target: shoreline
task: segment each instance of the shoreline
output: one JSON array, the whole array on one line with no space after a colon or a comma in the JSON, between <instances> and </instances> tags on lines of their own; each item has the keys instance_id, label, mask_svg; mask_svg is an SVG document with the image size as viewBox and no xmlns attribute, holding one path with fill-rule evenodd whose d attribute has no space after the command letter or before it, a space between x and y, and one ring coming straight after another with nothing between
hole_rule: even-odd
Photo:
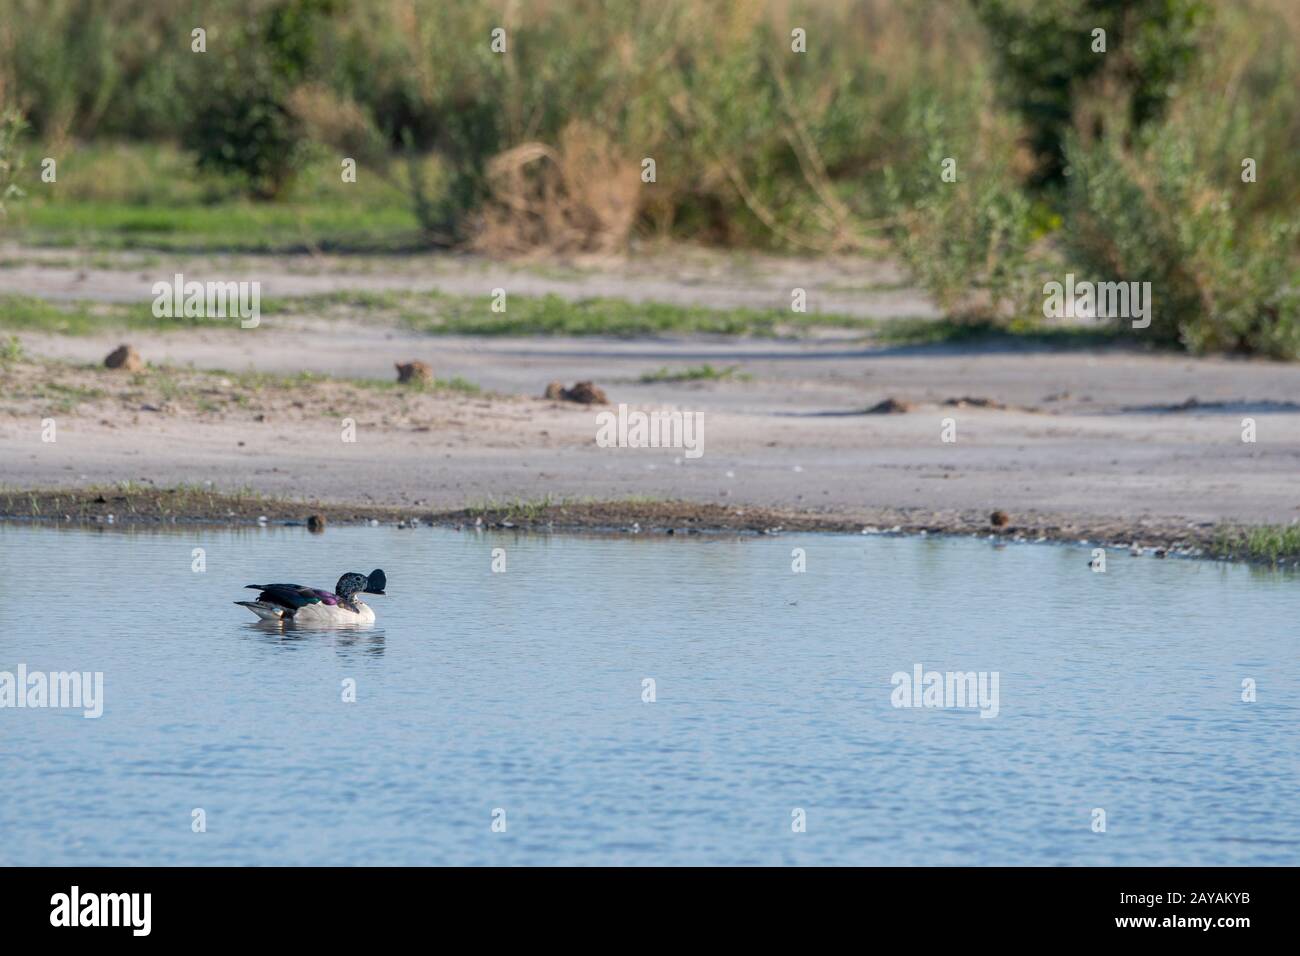
<instances>
[{"instance_id":1,"label":"shoreline","mask_svg":"<svg viewBox=\"0 0 1300 956\"><path fill-rule=\"evenodd\" d=\"M1300 558L1264 561L1226 550L1226 536L1237 526L1198 524L1192 527L1176 519L1147 519L1139 525L1119 521L1036 514L1010 517L1006 526L993 527L990 515L950 514L936 521L930 511L923 520L910 509L873 509L862 512L818 512L753 506L700 504L681 500L541 501L492 504L445 510L338 502L313 502L186 488L163 489L90 487L58 490L30 489L0 491L0 522L49 526L151 528L199 525L223 527L302 527L317 517L326 533L331 526L350 527L385 524L401 527L481 528L539 533L590 533L668 535L723 534L754 536L800 533L959 537L976 537L1015 543L1049 543L1131 550L1140 546L1143 555L1200 558L1277 567L1300 565Z\"/></svg>"}]
</instances>

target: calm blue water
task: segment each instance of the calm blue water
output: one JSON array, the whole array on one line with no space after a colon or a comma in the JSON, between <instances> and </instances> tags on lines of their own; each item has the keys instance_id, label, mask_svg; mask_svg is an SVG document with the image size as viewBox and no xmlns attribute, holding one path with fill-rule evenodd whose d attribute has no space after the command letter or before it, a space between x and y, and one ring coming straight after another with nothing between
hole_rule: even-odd
<instances>
[{"instance_id":1,"label":"calm blue water","mask_svg":"<svg viewBox=\"0 0 1300 956\"><path fill-rule=\"evenodd\" d=\"M1107 574L1089 572L1086 549L1023 545L997 550L982 541L796 535L756 539L543 537L371 528L133 532L0 526L0 669L103 671L104 716L85 720L79 710L0 708L0 863L19 864L1016 864L1300 864L1300 631L1296 626L1300 578L1208 563L1110 555ZM386 569L390 594L370 599L380 618L370 630L279 632L232 604L248 581L286 580L330 588L343 570ZM926 670L999 672L999 714L990 720L971 709L895 709L890 676L920 663ZM506 548L507 573L490 572L492 548ZM793 547L807 549L807 573L791 573ZM206 549L206 573L191 571L193 547ZM1256 680L1258 701L1242 702L1242 679ZM1092 832L1093 808L1106 810L1106 833ZM205 811L207 832L191 832L193 809ZM806 832L791 832L795 807L806 813ZM356 681L356 703L342 702L344 680ZM643 679L654 678L656 701L643 703ZM504 810L505 832L492 832L494 810Z\"/></svg>"}]
</instances>

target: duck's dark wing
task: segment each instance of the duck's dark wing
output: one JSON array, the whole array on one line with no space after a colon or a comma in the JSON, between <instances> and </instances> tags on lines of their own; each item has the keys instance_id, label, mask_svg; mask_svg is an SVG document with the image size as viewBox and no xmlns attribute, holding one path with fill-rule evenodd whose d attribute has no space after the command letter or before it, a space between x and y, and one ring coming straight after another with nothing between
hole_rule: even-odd
<instances>
[{"instance_id":1,"label":"duck's dark wing","mask_svg":"<svg viewBox=\"0 0 1300 956\"><path fill-rule=\"evenodd\" d=\"M245 585L246 588L260 590L259 601L265 602L283 607L289 610L296 610L310 604L320 603L321 597L312 589L300 585L279 583L262 585Z\"/></svg>"}]
</instances>

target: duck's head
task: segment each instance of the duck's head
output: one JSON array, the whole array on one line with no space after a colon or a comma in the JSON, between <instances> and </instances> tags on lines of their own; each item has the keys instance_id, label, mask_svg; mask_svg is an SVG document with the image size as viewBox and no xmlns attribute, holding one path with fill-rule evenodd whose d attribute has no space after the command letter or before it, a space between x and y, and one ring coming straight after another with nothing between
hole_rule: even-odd
<instances>
[{"instance_id":1,"label":"duck's head","mask_svg":"<svg viewBox=\"0 0 1300 956\"><path fill-rule=\"evenodd\" d=\"M365 593L381 595L385 595L386 577L383 571L375 568L368 576L357 572L350 572L343 575L336 585L335 593L343 600L350 602L353 596L358 593Z\"/></svg>"}]
</instances>

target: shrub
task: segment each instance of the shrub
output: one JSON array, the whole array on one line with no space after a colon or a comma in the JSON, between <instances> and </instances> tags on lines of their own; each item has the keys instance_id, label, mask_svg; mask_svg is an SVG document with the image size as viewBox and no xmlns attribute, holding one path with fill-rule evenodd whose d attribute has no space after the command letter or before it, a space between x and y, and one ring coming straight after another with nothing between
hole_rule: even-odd
<instances>
[{"instance_id":1,"label":"shrub","mask_svg":"<svg viewBox=\"0 0 1300 956\"><path fill-rule=\"evenodd\" d=\"M317 49L315 33L332 8L332 0L278 0L259 15L221 26L208 41L217 48L208 53L204 68L190 76L194 103L185 132L185 145L195 153L199 167L242 176L253 196L262 199L276 198L286 186L302 156L303 130L288 105L289 95L313 65Z\"/></svg>"},{"instance_id":2,"label":"shrub","mask_svg":"<svg viewBox=\"0 0 1300 956\"><path fill-rule=\"evenodd\" d=\"M523 101L507 83L508 57L517 57L518 35L510 36L511 52L502 56L489 48L490 32L506 20L491 5L471 0L415 0L410 5L384 12L362 6L352 8L337 25L335 91L363 110L369 126L385 146L388 156L376 156L374 162L403 183L427 237L439 243L461 242L470 236L470 218L488 195L488 162L507 145L504 129L511 115L536 104ZM436 183L428 174L425 156L434 155L442 175Z\"/></svg>"},{"instance_id":3,"label":"shrub","mask_svg":"<svg viewBox=\"0 0 1300 956\"><path fill-rule=\"evenodd\" d=\"M1030 142L1039 159L1038 183L1060 184L1064 167L1064 141L1075 117L1077 97L1104 92L1111 103L1121 102L1116 118L1122 126L1134 129L1159 118L1197 54L1197 29L1210 10L1206 0L971 0L1002 68L1007 99L1028 124ZM1105 53L1093 52L1093 30L1105 29Z\"/></svg>"},{"instance_id":4,"label":"shrub","mask_svg":"<svg viewBox=\"0 0 1300 956\"><path fill-rule=\"evenodd\" d=\"M196 100L196 108L185 131L184 145L195 153L199 167L223 174L236 174L246 182L248 190L257 198L270 199L278 195L290 179L300 144L298 125L279 98L275 77L257 57L233 57L221 60L205 84L205 94Z\"/></svg>"},{"instance_id":5,"label":"shrub","mask_svg":"<svg viewBox=\"0 0 1300 956\"><path fill-rule=\"evenodd\" d=\"M207 0L203 18L196 16L198 3L159 4L148 0L4 0L0 24L0 87L9 86L7 94L25 114L35 134L48 143L99 135L170 136L188 104L177 82L181 69L194 65L187 40L192 23L205 21L215 7L229 6L228 0Z\"/></svg>"},{"instance_id":6,"label":"shrub","mask_svg":"<svg viewBox=\"0 0 1300 956\"><path fill-rule=\"evenodd\" d=\"M1166 125L1194 150L1195 161L1210 182L1232 187L1234 210L1247 217L1273 216L1300 208L1300 130L1300 4L1283 5L1282 0L1245 0L1225 6L1205 27L1202 37L1205 52L1169 110ZM1257 162L1257 181L1242 189L1242 163L1247 156Z\"/></svg>"},{"instance_id":7,"label":"shrub","mask_svg":"<svg viewBox=\"0 0 1300 956\"><path fill-rule=\"evenodd\" d=\"M991 117L975 128L963 119L979 105L974 100L964 109L955 104L946 109L918 99L904 115L903 127L926 144L924 158L886 169L890 206L897 210L898 223L893 232L895 250L919 283L946 313L962 320L996 320L1024 310L1033 286L1029 257L1036 235L1033 204L1023 189L1017 173L1016 126ZM943 175L947 163L956 181Z\"/></svg>"},{"instance_id":8,"label":"shrub","mask_svg":"<svg viewBox=\"0 0 1300 956\"><path fill-rule=\"evenodd\" d=\"M1300 356L1300 296L1289 286L1297 236L1296 221L1248 219L1239 214L1229 188L1209 180L1195 155L1190 132L1166 124L1144 133L1131 150L1112 138L1085 146L1075 139L1066 146L1069 168L1064 243L1072 264L1094 281L1151 281L1152 311L1150 328L1131 332L1164 345L1177 345L1195 351L1255 352L1278 357Z\"/></svg>"},{"instance_id":9,"label":"shrub","mask_svg":"<svg viewBox=\"0 0 1300 956\"><path fill-rule=\"evenodd\" d=\"M994 320L1024 312L1034 283L1030 280L1028 258L1032 239L1031 202L1016 186L994 180L969 180L937 186L905 213L895 248L918 282L931 294L944 312L959 319Z\"/></svg>"},{"instance_id":10,"label":"shrub","mask_svg":"<svg viewBox=\"0 0 1300 956\"><path fill-rule=\"evenodd\" d=\"M10 335L5 339L0 341L0 367L7 368L14 363L21 362L25 357L25 351L19 339L15 335Z\"/></svg>"}]
</instances>

